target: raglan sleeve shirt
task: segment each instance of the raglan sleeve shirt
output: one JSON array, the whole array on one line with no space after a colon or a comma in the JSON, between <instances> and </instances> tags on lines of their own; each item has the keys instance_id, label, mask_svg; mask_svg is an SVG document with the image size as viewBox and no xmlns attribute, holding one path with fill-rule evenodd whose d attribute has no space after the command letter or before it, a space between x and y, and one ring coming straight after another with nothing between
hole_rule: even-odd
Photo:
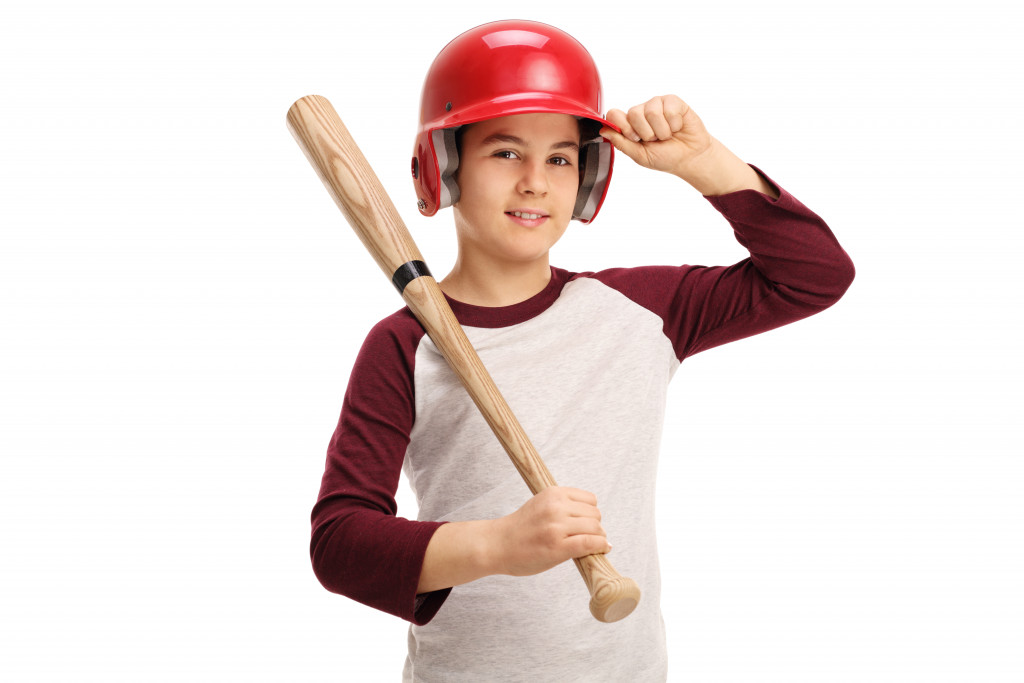
<instances>
[{"instance_id":1,"label":"raglan sleeve shirt","mask_svg":"<svg viewBox=\"0 0 1024 683\"><path fill-rule=\"evenodd\" d=\"M330 442L320 493L312 513L311 558L316 575L325 588L419 625L430 621L453 589L417 596L416 591L427 545L441 522L408 520L397 516L395 495L415 418L414 371L416 348L424 332L407 308L380 322L369 334L355 362L343 402L339 423ZM737 240L751 255L732 266L655 266L638 269L615 269L584 275L600 280L661 317L678 360L713 347L773 329L824 310L840 298L854 279L853 264L823 220L782 188L766 178L779 192L777 200L751 189L706 199L730 222Z\"/></svg>"}]
</instances>

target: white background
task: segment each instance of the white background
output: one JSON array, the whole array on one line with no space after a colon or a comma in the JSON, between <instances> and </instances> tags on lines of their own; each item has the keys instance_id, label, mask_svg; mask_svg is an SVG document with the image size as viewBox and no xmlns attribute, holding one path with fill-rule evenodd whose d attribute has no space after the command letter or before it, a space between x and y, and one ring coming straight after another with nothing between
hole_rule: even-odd
<instances>
[{"instance_id":1,"label":"white background","mask_svg":"<svg viewBox=\"0 0 1024 683\"><path fill-rule=\"evenodd\" d=\"M731 2L618 4L525 2L498 11L481 2L206 2L17 3L0 14L0 228L0 452L0 678L6 681L395 681L404 660L405 624L321 589L309 568L309 517L351 363L367 329L402 303L357 241L285 128L285 111L296 98L315 92L331 99L387 187L436 273L446 272L454 257L450 211L430 220L417 215L408 171L422 78L431 59L457 33L494 18L533 18L561 26L590 48L603 74L607 106L623 108L671 91L688 100L716 136L825 217L858 266L857 281L839 305L805 322L709 352L685 363L673 386L658 500L672 682L1007 682L1024 680L1024 518L1021 428L1021 188L1019 8L1012 2ZM691 188L635 167L620 155L609 197L596 223L572 228L552 259L569 270L655 263L728 263L743 257L726 224ZM403 490L400 514L415 517L415 505Z\"/></svg>"}]
</instances>

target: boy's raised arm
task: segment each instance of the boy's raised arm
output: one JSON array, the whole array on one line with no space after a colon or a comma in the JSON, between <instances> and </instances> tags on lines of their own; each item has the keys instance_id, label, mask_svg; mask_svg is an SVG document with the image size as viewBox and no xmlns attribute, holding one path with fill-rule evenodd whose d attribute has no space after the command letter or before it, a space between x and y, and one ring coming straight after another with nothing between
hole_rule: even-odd
<instances>
[{"instance_id":1,"label":"boy's raised arm","mask_svg":"<svg viewBox=\"0 0 1024 683\"><path fill-rule=\"evenodd\" d=\"M702 121L686 103L674 95L653 98L626 111L609 110L607 120L621 129L621 133L606 127L599 132L619 150L644 167L677 175L699 191L732 225L736 239L751 255L732 266L670 268L672 275L654 278L626 294L662 317L679 359L697 352L785 325L824 310L841 297L854 278L853 264L823 220L756 169L743 161L708 133ZM652 275L660 269L648 268Z\"/></svg>"}]
</instances>

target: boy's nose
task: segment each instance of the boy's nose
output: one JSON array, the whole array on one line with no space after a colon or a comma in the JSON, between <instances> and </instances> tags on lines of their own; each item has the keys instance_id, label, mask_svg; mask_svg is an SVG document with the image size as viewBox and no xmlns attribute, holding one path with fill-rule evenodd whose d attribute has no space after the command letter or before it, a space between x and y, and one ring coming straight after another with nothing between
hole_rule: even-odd
<instances>
[{"instance_id":1,"label":"boy's nose","mask_svg":"<svg viewBox=\"0 0 1024 683\"><path fill-rule=\"evenodd\" d=\"M545 167L543 164L531 163L523 164L523 172L520 178L517 189L524 194L543 195L547 193L548 187L548 181Z\"/></svg>"}]
</instances>

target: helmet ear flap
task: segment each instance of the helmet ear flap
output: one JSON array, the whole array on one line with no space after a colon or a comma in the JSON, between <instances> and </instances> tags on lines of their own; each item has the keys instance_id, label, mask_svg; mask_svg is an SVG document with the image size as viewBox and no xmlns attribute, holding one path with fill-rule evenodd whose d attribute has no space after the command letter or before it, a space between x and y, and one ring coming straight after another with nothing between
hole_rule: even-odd
<instances>
[{"instance_id":1,"label":"helmet ear flap","mask_svg":"<svg viewBox=\"0 0 1024 683\"><path fill-rule=\"evenodd\" d=\"M425 216L433 216L439 210L450 206L459 201L460 193L455 177L459 166L458 141L459 126L449 128L439 129L424 132L417 136L416 148L412 160L412 176L418 199L417 204L421 214Z\"/></svg>"},{"instance_id":2,"label":"helmet ear flap","mask_svg":"<svg viewBox=\"0 0 1024 683\"><path fill-rule=\"evenodd\" d=\"M437 209L441 209L454 205L460 199L460 191L455 177L459 166L459 149L457 132L460 126L432 131L431 141L438 164L439 180Z\"/></svg>"},{"instance_id":3,"label":"helmet ear flap","mask_svg":"<svg viewBox=\"0 0 1024 683\"><path fill-rule=\"evenodd\" d=\"M579 158L580 176L580 183L572 218L587 224L593 219L602 203L610 180L614 151L614 147L604 138L598 136L590 139L582 139Z\"/></svg>"}]
</instances>

